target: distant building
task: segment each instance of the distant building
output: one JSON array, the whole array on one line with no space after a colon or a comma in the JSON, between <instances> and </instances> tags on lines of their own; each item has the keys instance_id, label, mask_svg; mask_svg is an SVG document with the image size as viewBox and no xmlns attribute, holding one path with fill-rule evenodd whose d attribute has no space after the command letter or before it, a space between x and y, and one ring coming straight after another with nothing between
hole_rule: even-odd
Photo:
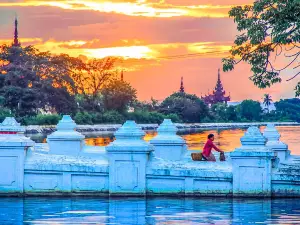
<instances>
[{"instance_id":1,"label":"distant building","mask_svg":"<svg viewBox=\"0 0 300 225\"><path fill-rule=\"evenodd\" d=\"M201 96L201 99L208 105L212 105L218 103L223 103L228 104L226 103L230 101L230 96L226 96L226 93L223 87L221 80L220 73L220 68L218 71L218 78L217 83L214 90L212 94L204 95L206 96Z\"/></svg>"},{"instance_id":2,"label":"distant building","mask_svg":"<svg viewBox=\"0 0 300 225\"><path fill-rule=\"evenodd\" d=\"M181 83L179 91L181 93L185 93L185 91L183 83L183 77L181 77Z\"/></svg>"},{"instance_id":3,"label":"distant building","mask_svg":"<svg viewBox=\"0 0 300 225\"><path fill-rule=\"evenodd\" d=\"M20 41L19 43L18 34L18 21L16 16L15 21L15 25L14 36L14 40L12 44L12 46L16 47L20 47L21 45Z\"/></svg>"},{"instance_id":4,"label":"distant building","mask_svg":"<svg viewBox=\"0 0 300 225\"><path fill-rule=\"evenodd\" d=\"M124 81L124 72L122 68L121 75L121 81Z\"/></svg>"}]
</instances>

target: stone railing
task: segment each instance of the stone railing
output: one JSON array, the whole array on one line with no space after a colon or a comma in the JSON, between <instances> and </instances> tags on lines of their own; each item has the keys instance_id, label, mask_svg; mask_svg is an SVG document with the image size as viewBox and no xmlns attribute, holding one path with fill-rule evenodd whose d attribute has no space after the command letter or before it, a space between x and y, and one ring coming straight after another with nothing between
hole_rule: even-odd
<instances>
[{"instance_id":1,"label":"stone railing","mask_svg":"<svg viewBox=\"0 0 300 225\"><path fill-rule=\"evenodd\" d=\"M85 195L98 194L121 195L170 195L235 196L300 196L300 162L299 157L290 155L287 145L280 141L280 135L273 124L268 124L263 135L257 127L250 127L241 139L241 146L226 156L228 161L222 162L191 161L190 152L186 147L186 143L180 136L176 135L178 128L169 120L165 120L157 129L158 135L148 143L143 140L144 132L141 127L133 121L128 121L115 132L116 140L106 147L94 147L85 145L84 136L76 130L77 126L70 116L64 116L58 124L55 132L47 136L47 143L37 144L28 138L24 136L24 128L12 118L7 118L0 126L0 195L33 195L37 194L50 195L80 194Z\"/></svg>"}]
</instances>

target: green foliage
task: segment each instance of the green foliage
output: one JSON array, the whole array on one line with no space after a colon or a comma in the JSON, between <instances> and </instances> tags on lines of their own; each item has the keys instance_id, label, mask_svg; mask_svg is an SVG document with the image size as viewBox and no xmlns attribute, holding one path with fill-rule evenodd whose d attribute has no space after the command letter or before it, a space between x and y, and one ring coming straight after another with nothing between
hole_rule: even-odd
<instances>
[{"instance_id":1,"label":"green foliage","mask_svg":"<svg viewBox=\"0 0 300 225\"><path fill-rule=\"evenodd\" d=\"M236 107L232 106L229 106L227 109L226 114L227 120L231 122L237 121L237 116Z\"/></svg>"},{"instance_id":2,"label":"green foliage","mask_svg":"<svg viewBox=\"0 0 300 225\"><path fill-rule=\"evenodd\" d=\"M275 103L276 111L276 117L280 119L283 119L287 121L293 121L300 122L300 99L296 98L292 99L290 99L280 100L281 101Z\"/></svg>"},{"instance_id":3,"label":"green foliage","mask_svg":"<svg viewBox=\"0 0 300 225\"><path fill-rule=\"evenodd\" d=\"M176 114L167 114L169 115L164 115L164 119L171 119L173 123L181 123L182 121L178 115Z\"/></svg>"},{"instance_id":4,"label":"green foliage","mask_svg":"<svg viewBox=\"0 0 300 225\"><path fill-rule=\"evenodd\" d=\"M108 111L104 112L103 117L103 121L104 123L119 124L123 124L125 121L126 120L123 115L118 112L114 110L110 110L112 111Z\"/></svg>"},{"instance_id":5,"label":"green foliage","mask_svg":"<svg viewBox=\"0 0 300 225\"><path fill-rule=\"evenodd\" d=\"M2 107L0 107L0 122L2 123L5 118L8 117L12 117L14 116L9 109Z\"/></svg>"},{"instance_id":6,"label":"green foliage","mask_svg":"<svg viewBox=\"0 0 300 225\"><path fill-rule=\"evenodd\" d=\"M4 45L0 47L0 61L2 62L0 65L0 94L4 99L3 106L8 108L13 111L16 115L21 117L28 116L33 116L37 114L40 109L47 110L48 107L54 109L59 113L66 113L74 108L74 97L69 94L68 89L74 86L74 82L70 77L68 73L69 69L62 66L47 52L40 52L32 46L24 47L13 47Z\"/></svg>"},{"instance_id":7,"label":"green foliage","mask_svg":"<svg viewBox=\"0 0 300 225\"><path fill-rule=\"evenodd\" d=\"M97 95L93 96L80 94L76 95L75 100L77 104L79 110L81 111L96 112L103 112L104 106L103 100L103 96L99 93Z\"/></svg>"},{"instance_id":8,"label":"green foliage","mask_svg":"<svg viewBox=\"0 0 300 225\"><path fill-rule=\"evenodd\" d=\"M57 125L59 121L61 118L61 116L57 114L53 114L49 115L38 114L37 116L29 117L24 117L21 122L22 122L23 125Z\"/></svg>"},{"instance_id":9,"label":"green foliage","mask_svg":"<svg viewBox=\"0 0 300 225\"><path fill-rule=\"evenodd\" d=\"M92 125L93 123L92 118L93 118L91 114L87 112L80 112L76 113L76 114L74 118L75 122L78 124L84 125L84 124L88 125Z\"/></svg>"},{"instance_id":10,"label":"green foliage","mask_svg":"<svg viewBox=\"0 0 300 225\"><path fill-rule=\"evenodd\" d=\"M251 100L244 100L241 104L237 106L237 114L239 118L240 118L242 122L255 121L260 121L262 112L261 107L259 102Z\"/></svg>"},{"instance_id":11,"label":"green foliage","mask_svg":"<svg viewBox=\"0 0 300 225\"><path fill-rule=\"evenodd\" d=\"M251 65L251 70L254 74L249 78L260 88L270 87L272 84L281 82L282 80L280 73L287 68L290 67L295 69L295 77L300 73L296 70L299 66L297 59L300 54L299 48L300 36L300 0L294 0L284 1L280 0L262 0L258 1L254 1L253 5L237 6L232 8L229 12L229 16L232 17L237 25L237 29L240 33L237 37L230 52L230 56L223 60L223 70L228 71L233 70L236 64L243 61ZM276 59L280 57L287 57L281 62L286 62L285 66L274 64ZM300 82L296 87L296 96L300 96Z\"/></svg>"},{"instance_id":12,"label":"green foliage","mask_svg":"<svg viewBox=\"0 0 300 225\"><path fill-rule=\"evenodd\" d=\"M169 114L177 114L182 121L192 123L199 122L208 115L208 106L199 98L195 95L192 95L184 93L175 93L165 99L159 107L159 111L164 114L168 115Z\"/></svg>"},{"instance_id":13,"label":"green foliage","mask_svg":"<svg viewBox=\"0 0 300 225\"><path fill-rule=\"evenodd\" d=\"M129 83L119 80L113 80L101 90L102 95L103 95L104 106L106 110L115 110L119 112L125 112L129 105L133 103L136 99L136 91L134 88L133 89Z\"/></svg>"},{"instance_id":14,"label":"green foliage","mask_svg":"<svg viewBox=\"0 0 300 225\"><path fill-rule=\"evenodd\" d=\"M273 102L272 98L269 94L265 94L264 96L263 103L266 107L268 111L268 114L270 112L269 108L272 102Z\"/></svg>"},{"instance_id":15,"label":"green foliage","mask_svg":"<svg viewBox=\"0 0 300 225\"><path fill-rule=\"evenodd\" d=\"M224 122L228 120L227 115L227 108L226 104L220 103L212 105L211 110L211 111L213 114L216 120L216 121L220 122Z\"/></svg>"},{"instance_id":16,"label":"green foliage","mask_svg":"<svg viewBox=\"0 0 300 225\"><path fill-rule=\"evenodd\" d=\"M133 120L137 122L138 123L153 123L158 124L162 123L162 122L165 117L164 115L158 112L151 112L143 110L136 110L135 112L129 113L128 112L127 117L129 120Z\"/></svg>"},{"instance_id":17,"label":"green foliage","mask_svg":"<svg viewBox=\"0 0 300 225\"><path fill-rule=\"evenodd\" d=\"M154 98L150 98L152 99L148 102L146 101L141 101L135 100L132 104L133 107L137 110L142 110L153 111L157 111L159 109L159 105L158 100L155 100Z\"/></svg>"},{"instance_id":18,"label":"green foliage","mask_svg":"<svg viewBox=\"0 0 300 225\"><path fill-rule=\"evenodd\" d=\"M237 116L236 107L232 106L226 106L228 105L221 103L217 103L219 104L214 104L211 108L211 117L213 118L207 118L206 121L222 122L226 122L237 121Z\"/></svg>"}]
</instances>

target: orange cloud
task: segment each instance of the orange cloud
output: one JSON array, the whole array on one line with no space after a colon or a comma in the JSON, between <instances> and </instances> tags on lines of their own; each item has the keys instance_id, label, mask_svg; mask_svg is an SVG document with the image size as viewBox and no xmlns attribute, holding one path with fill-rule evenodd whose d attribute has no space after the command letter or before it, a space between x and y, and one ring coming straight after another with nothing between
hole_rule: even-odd
<instances>
[{"instance_id":1,"label":"orange cloud","mask_svg":"<svg viewBox=\"0 0 300 225\"><path fill-rule=\"evenodd\" d=\"M125 57L117 66L125 70L124 77L138 92L138 97L143 100L150 99L152 96L160 100L178 90L181 76L184 76L184 84L187 92L199 95L213 89L216 83L217 70L221 65L221 58L227 55L237 33L236 26L227 14L232 5L252 4L254 0L109 0L14 0L0 0L0 43L12 43L14 12L19 14L19 35L23 46L33 44L42 51L50 51L56 54L67 53L73 56L83 55L100 58L111 55ZM222 79L225 90L231 94L233 100L254 99L260 100L264 93L271 93L274 100L283 97L293 97L293 90L296 80L277 85L270 89L260 90L249 80L251 73L249 65L241 64L235 70L228 73L222 73ZM284 75L287 79L293 75L294 71L287 70ZM283 59L277 59L284 64Z\"/></svg>"},{"instance_id":2,"label":"orange cloud","mask_svg":"<svg viewBox=\"0 0 300 225\"><path fill-rule=\"evenodd\" d=\"M165 3L164 1L154 2L144 0L128 1L116 1L94 0L69 0L53 1L39 0L41 1L33 0L26 0L22 2L4 2L0 3L0 7L6 7L19 6L23 7L30 6L45 6L56 7L68 10L89 10L107 13L114 13L123 14L131 16L158 17L177 17L181 16L196 17L213 17L217 18L222 17L228 17L228 11L233 5L213 5L209 4L195 5L185 5L183 1L181 5L174 5L171 3Z\"/></svg>"},{"instance_id":3,"label":"orange cloud","mask_svg":"<svg viewBox=\"0 0 300 225\"><path fill-rule=\"evenodd\" d=\"M159 44L137 45L127 45L126 41L123 45L103 48L99 47L89 48L90 44L88 43L94 43L98 40L87 41L79 40L72 40L63 42L52 39L42 43L40 39L31 39L38 41L35 46L42 51L50 51L55 54L67 53L73 56L86 55L84 56L95 58L102 58L112 56L135 59L146 59L169 60L181 58L198 57L220 57L225 56L231 47L230 43L207 42L189 43L173 43ZM27 39L21 39L22 42ZM135 42L139 42L136 39ZM130 43L133 41L127 41Z\"/></svg>"}]
</instances>

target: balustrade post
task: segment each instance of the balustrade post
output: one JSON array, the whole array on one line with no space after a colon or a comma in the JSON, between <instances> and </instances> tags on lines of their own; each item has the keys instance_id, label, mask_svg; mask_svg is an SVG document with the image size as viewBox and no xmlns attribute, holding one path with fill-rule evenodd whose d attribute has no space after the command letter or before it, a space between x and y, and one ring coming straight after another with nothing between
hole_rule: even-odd
<instances>
[{"instance_id":1,"label":"balustrade post","mask_svg":"<svg viewBox=\"0 0 300 225\"><path fill-rule=\"evenodd\" d=\"M75 130L75 129L77 125L76 124L69 115L64 115L62 119L59 122L57 126L57 131L56 131L47 137L47 141L49 145L49 154L62 155L79 155L80 152L85 144L84 140L85 136L76 131Z\"/></svg>"},{"instance_id":2,"label":"balustrade post","mask_svg":"<svg viewBox=\"0 0 300 225\"><path fill-rule=\"evenodd\" d=\"M28 138L24 136L25 128L20 125L15 119L11 117L7 117L0 125L0 193L7 194L22 194L24 190L24 165L26 154L26 150L30 147L34 147L34 142Z\"/></svg>"},{"instance_id":3,"label":"balustrade post","mask_svg":"<svg viewBox=\"0 0 300 225\"><path fill-rule=\"evenodd\" d=\"M266 142L266 139L261 133L257 127L250 127L245 134L241 139L242 146L236 149L230 154L232 161L233 185L233 196L249 196L253 197L256 196L271 197L271 181L272 159L274 158L275 154L271 149L265 146Z\"/></svg>"},{"instance_id":4,"label":"balustrade post","mask_svg":"<svg viewBox=\"0 0 300 225\"><path fill-rule=\"evenodd\" d=\"M185 152L185 145L186 143L184 139L176 134L177 130L178 130L176 126L172 122L170 119L165 119L162 124L161 124L157 130L158 131L158 135L151 140L150 142L154 147L154 153L155 157L160 158L166 160L177 161L182 160L183 157Z\"/></svg>"},{"instance_id":5,"label":"balustrade post","mask_svg":"<svg viewBox=\"0 0 300 225\"><path fill-rule=\"evenodd\" d=\"M146 166L149 159L149 153L153 150L153 146L142 139L145 134L137 125L134 121L126 121L126 123L117 131L115 133L116 140L109 145L106 149L109 156L109 189L110 195L146 195Z\"/></svg>"}]
</instances>

